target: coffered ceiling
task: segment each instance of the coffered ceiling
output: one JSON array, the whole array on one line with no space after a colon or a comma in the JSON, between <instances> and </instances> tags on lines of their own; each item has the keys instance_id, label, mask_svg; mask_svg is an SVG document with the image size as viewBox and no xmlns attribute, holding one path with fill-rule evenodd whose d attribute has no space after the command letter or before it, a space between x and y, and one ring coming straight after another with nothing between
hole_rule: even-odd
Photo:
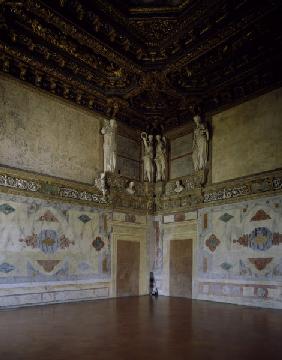
<instances>
[{"instance_id":1,"label":"coffered ceiling","mask_svg":"<svg viewBox=\"0 0 282 360\"><path fill-rule=\"evenodd\" d=\"M0 0L0 70L61 97L109 116L115 115L120 120L139 129L168 129L190 120L194 111L210 112L229 106L281 84L282 42L282 0L111 0L30 0L16 1Z\"/></svg>"}]
</instances>

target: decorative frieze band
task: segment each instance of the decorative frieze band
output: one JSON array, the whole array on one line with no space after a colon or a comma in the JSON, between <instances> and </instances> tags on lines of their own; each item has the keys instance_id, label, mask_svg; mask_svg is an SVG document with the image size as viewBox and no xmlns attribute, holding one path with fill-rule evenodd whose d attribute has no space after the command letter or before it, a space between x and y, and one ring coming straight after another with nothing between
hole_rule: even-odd
<instances>
[{"instance_id":1,"label":"decorative frieze band","mask_svg":"<svg viewBox=\"0 0 282 360\"><path fill-rule=\"evenodd\" d=\"M10 176L5 174L5 175L0 174L0 186L4 186L6 187L18 189L25 190L33 192L36 192L40 190L41 186L40 184L33 181L25 180L27 179L22 179L15 177Z\"/></svg>"},{"instance_id":2,"label":"decorative frieze band","mask_svg":"<svg viewBox=\"0 0 282 360\"><path fill-rule=\"evenodd\" d=\"M36 194L45 196L49 196L59 198L72 199L74 200L92 202L98 204L105 204L109 203L109 200L104 198L102 194L97 193L84 190L79 190L74 187L70 187L62 186L46 177L46 180L42 179L36 180L36 181L25 178L25 175L15 176L7 174L0 174L0 186L6 188L10 188L16 190L22 190Z\"/></svg>"},{"instance_id":3,"label":"decorative frieze band","mask_svg":"<svg viewBox=\"0 0 282 360\"><path fill-rule=\"evenodd\" d=\"M265 192L270 192L280 190L282 189L282 176L276 175L270 176L262 176L255 178L246 179L244 183L239 184L235 184L232 186L224 186L211 191L206 190L204 193L203 202L205 203L221 201L244 196L249 195L254 195Z\"/></svg>"},{"instance_id":4,"label":"decorative frieze band","mask_svg":"<svg viewBox=\"0 0 282 360\"><path fill-rule=\"evenodd\" d=\"M165 195L168 196L180 194L182 195L185 193L193 191L193 190L201 188L205 183L206 179L206 174L205 170L200 170L198 171L192 175L187 176L180 179L175 180L171 181L168 181L165 186Z\"/></svg>"},{"instance_id":5,"label":"decorative frieze band","mask_svg":"<svg viewBox=\"0 0 282 360\"><path fill-rule=\"evenodd\" d=\"M78 191L71 188L67 188L61 187L59 191L59 195L64 198L69 198L77 200L81 200L99 203L103 204L107 204L109 202L102 196L84 191Z\"/></svg>"},{"instance_id":6,"label":"decorative frieze band","mask_svg":"<svg viewBox=\"0 0 282 360\"><path fill-rule=\"evenodd\" d=\"M172 182L166 184L166 192L162 195L157 193L156 202L156 211L168 213L183 211L189 211L206 206L206 204L214 204L232 201L238 201L247 199L251 197L258 196L263 193L268 194L282 190L282 170L275 171L242 179L235 181L231 181L220 184L210 186L198 185L197 188L189 189L184 188L186 178L181 180L182 188L173 188ZM182 189L176 194L175 189Z\"/></svg>"},{"instance_id":7,"label":"decorative frieze band","mask_svg":"<svg viewBox=\"0 0 282 360\"><path fill-rule=\"evenodd\" d=\"M250 194L250 190L248 186L246 185L242 185L244 186L239 186L231 188L225 188L221 190L208 193L204 194L204 200L203 198L204 203L209 202L224 200L232 198L236 198L241 196Z\"/></svg>"},{"instance_id":8,"label":"decorative frieze band","mask_svg":"<svg viewBox=\"0 0 282 360\"><path fill-rule=\"evenodd\" d=\"M167 213L176 212L185 210L189 211L206 206L206 204L213 204L227 202L233 199L238 201L262 194L270 194L274 192L282 190L282 172L281 170L248 178L216 185L204 187L198 183L195 189L186 189L178 193L174 191L167 194L166 184L157 184L155 185L146 183L136 182L134 191L130 194L127 190L126 185L129 180L118 175L110 174L108 181L108 190L107 194L103 194L96 186L74 183L50 177L51 176L34 175L34 178L27 172L3 168L2 173L0 172L0 186L4 191L23 192L39 196L57 199L77 201L79 203L86 202L95 206L111 206L115 209L123 208L132 209L146 213L154 213L154 211Z\"/></svg>"},{"instance_id":9,"label":"decorative frieze band","mask_svg":"<svg viewBox=\"0 0 282 360\"><path fill-rule=\"evenodd\" d=\"M125 191L128 183L128 179L112 173L108 180L109 186L107 193L105 194L94 185L78 184L50 177L51 176L34 175L35 180L31 178L31 174L21 170L14 170L6 168L2 168L3 173L0 172L0 187L2 187L2 191L8 191L12 190L17 192L23 191L27 194L29 193L34 196L45 197L61 200L68 200L75 201L79 203L86 202L94 206L111 206L116 209L119 208L131 208L139 211L146 212L153 210L153 195L144 189L144 184L137 181L135 185L136 193L131 195Z\"/></svg>"},{"instance_id":10,"label":"decorative frieze band","mask_svg":"<svg viewBox=\"0 0 282 360\"><path fill-rule=\"evenodd\" d=\"M282 178L274 178L272 182L273 186L274 189L277 190L282 189Z\"/></svg>"}]
</instances>

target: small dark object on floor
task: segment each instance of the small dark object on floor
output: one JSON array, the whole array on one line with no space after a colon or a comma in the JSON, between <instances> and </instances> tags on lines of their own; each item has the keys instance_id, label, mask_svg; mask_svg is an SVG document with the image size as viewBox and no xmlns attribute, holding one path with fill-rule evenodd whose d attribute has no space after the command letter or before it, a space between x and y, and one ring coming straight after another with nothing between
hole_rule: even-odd
<instances>
[{"instance_id":1,"label":"small dark object on floor","mask_svg":"<svg viewBox=\"0 0 282 360\"><path fill-rule=\"evenodd\" d=\"M151 296L159 297L158 296L158 289L156 288L154 288L151 294Z\"/></svg>"}]
</instances>

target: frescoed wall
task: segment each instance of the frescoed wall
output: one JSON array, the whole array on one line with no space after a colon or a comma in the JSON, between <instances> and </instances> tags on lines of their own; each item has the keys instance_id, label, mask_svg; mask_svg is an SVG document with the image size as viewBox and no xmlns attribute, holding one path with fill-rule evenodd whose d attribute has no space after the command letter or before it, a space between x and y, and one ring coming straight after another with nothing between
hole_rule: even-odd
<instances>
[{"instance_id":1,"label":"frescoed wall","mask_svg":"<svg viewBox=\"0 0 282 360\"><path fill-rule=\"evenodd\" d=\"M192 157L192 153L193 133L191 132L181 136L175 139L171 139L170 144L170 179L174 179L183 176L187 175L191 175L193 171Z\"/></svg>"},{"instance_id":2,"label":"frescoed wall","mask_svg":"<svg viewBox=\"0 0 282 360\"><path fill-rule=\"evenodd\" d=\"M167 137L169 145L168 148L169 159L168 160L168 175L170 180L180 178L189 175L193 174L193 164L192 160L193 130L194 126L192 122L170 130L166 132L165 136Z\"/></svg>"},{"instance_id":3,"label":"frescoed wall","mask_svg":"<svg viewBox=\"0 0 282 360\"><path fill-rule=\"evenodd\" d=\"M130 213L114 212L110 210L47 201L34 198L8 194L0 194L0 307L26 305L78 300L86 300L116 296L116 278L117 270L117 241L122 240L132 241L140 245L140 261L138 287L140 294L148 294L147 233L147 216Z\"/></svg>"},{"instance_id":4,"label":"frescoed wall","mask_svg":"<svg viewBox=\"0 0 282 360\"><path fill-rule=\"evenodd\" d=\"M127 213L113 212L112 200L104 198L101 190L94 186L94 180L103 170L103 138L101 130L104 119L99 115L72 105L5 76L0 77L0 163L2 172L1 176L0 209L0 307L90 299L115 296L116 256L116 242L120 236L140 243L140 294L147 293L147 263L143 260L147 257L146 236L146 216L136 214L129 209ZM140 179L140 134L124 125L120 125L118 130L117 145L117 173L133 180ZM118 191L124 194L127 184L122 182ZM127 200L135 201L129 195ZM31 182L24 179L31 177Z\"/></svg>"},{"instance_id":5,"label":"frescoed wall","mask_svg":"<svg viewBox=\"0 0 282 360\"><path fill-rule=\"evenodd\" d=\"M278 307L282 307L282 197L272 197L233 204L203 209L199 210L198 225L198 255L197 259L198 277L198 298L237 303Z\"/></svg>"},{"instance_id":6,"label":"frescoed wall","mask_svg":"<svg viewBox=\"0 0 282 360\"><path fill-rule=\"evenodd\" d=\"M117 172L121 175L133 180L140 180L140 170L141 166L140 163L141 143L140 139L136 140L125 136L117 135Z\"/></svg>"},{"instance_id":7,"label":"frescoed wall","mask_svg":"<svg viewBox=\"0 0 282 360\"><path fill-rule=\"evenodd\" d=\"M154 275L156 287L158 288L159 294L168 296L171 295L171 287L172 283L170 281L171 272L170 265L170 253L171 241L178 240L191 240L192 248L192 262L191 277L194 279L196 275L197 227L197 211L182 213L176 213L171 215L157 216L153 218L150 235L150 253L151 255L150 268ZM194 287L194 280L190 286Z\"/></svg>"},{"instance_id":8,"label":"frescoed wall","mask_svg":"<svg viewBox=\"0 0 282 360\"><path fill-rule=\"evenodd\" d=\"M87 283L92 285L111 281L111 227L109 223L112 217L112 213L91 208L52 203L36 199L0 194L0 287L5 290L13 288L16 292L25 284L32 284L34 288L43 284ZM103 296L109 295L109 283ZM11 297L11 305L14 305L15 299ZM64 299L68 300L68 293Z\"/></svg>"},{"instance_id":9,"label":"frescoed wall","mask_svg":"<svg viewBox=\"0 0 282 360\"><path fill-rule=\"evenodd\" d=\"M282 126L281 116L282 108L282 88L278 89L214 115L212 119L212 181L215 183L262 172L277 169L282 167L282 144L281 140Z\"/></svg>"},{"instance_id":10,"label":"frescoed wall","mask_svg":"<svg viewBox=\"0 0 282 360\"><path fill-rule=\"evenodd\" d=\"M92 112L88 112L63 101L35 90L31 87L23 85L17 81L1 76L0 81L0 165L32 171L39 173L92 184L94 179L99 172L103 171L103 137L100 133L102 120L100 116Z\"/></svg>"},{"instance_id":11,"label":"frescoed wall","mask_svg":"<svg viewBox=\"0 0 282 360\"><path fill-rule=\"evenodd\" d=\"M154 273L155 281L161 295L183 294L188 292L172 292L177 273L171 276L171 267L189 269L189 296L199 299L282 308L282 202L281 145L277 136L281 127L277 102L281 94L281 90L266 94L256 115L259 129L253 133L254 122L248 120L254 106L252 102L241 105L245 109L237 123L244 128L233 136L233 127L238 108L214 116L210 142L209 164L213 166L196 173L192 171L191 162L193 123L166 133L170 145L168 166L172 180L166 183L144 184L140 181L142 170L140 132L119 124L117 144L117 174L107 174L104 189L93 185L94 176L101 174L103 162L103 138L100 133L101 119L91 114L15 82L0 77L0 161L1 165L0 198L0 307L102 298L118 295L117 276L126 273L118 267L117 250L120 244L127 246L126 265L130 259L130 248L139 249L139 263L135 270L139 277L134 284L140 295L148 294L150 270ZM251 153L237 153L238 143L241 151L246 145L243 134L249 134L251 142L255 144ZM183 259L181 251L184 246L189 243L189 267L182 266ZM270 125L266 122L268 118L267 105L273 103L273 114ZM126 191L130 179L136 181L133 195ZM260 123L272 128L264 139ZM240 178L255 172L263 172L256 176ZM177 254L178 262L171 261L171 254ZM258 145L263 156L256 150ZM229 172L230 165L235 172ZM182 180L177 185L175 179Z\"/></svg>"},{"instance_id":12,"label":"frescoed wall","mask_svg":"<svg viewBox=\"0 0 282 360\"><path fill-rule=\"evenodd\" d=\"M149 291L149 263L148 258L149 250L147 247L147 236L148 218L146 215L134 214L133 212L123 213L114 211L113 215L111 240L112 246L112 296L120 296L123 294L119 292L119 284L125 280L125 278L130 279L133 274L130 273L134 270L135 276L138 271L139 274L138 285L134 279L135 287L139 289L139 295L146 295ZM122 255L119 260L118 249L123 247L118 245L121 244L129 244L128 247L125 245L125 259ZM130 256L131 252L130 247L135 249L132 253L133 258ZM133 257L137 255L136 250L140 257L139 259ZM133 264L135 262L139 262L138 266ZM133 293L129 292L128 295L134 295ZM122 257L124 261L119 262ZM136 244L131 244L133 242Z\"/></svg>"},{"instance_id":13,"label":"frescoed wall","mask_svg":"<svg viewBox=\"0 0 282 360\"><path fill-rule=\"evenodd\" d=\"M150 239L151 258L150 267L154 274L159 293L163 295L170 295L170 244L172 240L191 239L193 243L193 266L192 297L196 299L208 300L266 307L282 308L282 196L271 197L200 209L196 212L182 213L154 217Z\"/></svg>"}]
</instances>

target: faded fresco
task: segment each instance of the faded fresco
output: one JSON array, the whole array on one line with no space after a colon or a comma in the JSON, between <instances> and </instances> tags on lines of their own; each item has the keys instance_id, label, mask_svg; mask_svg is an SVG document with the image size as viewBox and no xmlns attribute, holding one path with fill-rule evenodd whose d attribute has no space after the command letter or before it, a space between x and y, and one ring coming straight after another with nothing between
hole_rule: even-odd
<instances>
[{"instance_id":1,"label":"faded fresco","mask_svg":"<svg viewBox=\"0 0 282 360\"><path fill-rule=\"evenodd\" d=\"M153 272L156 285L160 295L174 296L175 292L175 282L170 280L173 276L172 271L173 269L171 260L171 242L177 240L183 241L188 240L192 240L192 251L194 254L194 250L196 241L196 231L197 211L192 212L182 213L177 213L169 215L159 216L154 217L152 223L152 227L150 239L151 265L151 271ZM177 267L180 272L178 277L174 272L174 279L177 279L177 282L181 280L183 274L185 279L195 275L195 271L190 268L189 274L184 274L183 271L187 264L186 259L181 259ZM185 287L190 285L184 283ZM194 268L194 260L192 260L193 266ZM179 292L177 296L181 296ZM183 288L183 282L181 286Z\"/></svg>"},{"instance_id":2,"label":"faded fresco","mask_svg":"<svg viewBox=\"0 0 282 360\"><path fill-rule=\"evenodd\" d=\"M39 282L62 281L109 279L111 271L111 229L108 224L112 214L87 207L80 207L51 203L45 201L2 194L0 198L0 284L18 284L28 282Z\"/></svg>"},{"instance_id":3,"label":"faded fresco","mask_svg":"<svg viewBox=\"0 0 282 360\"><path fill-rule=\"evenodd\" d=\"M174 179L180 177L192 174L193 170L192 158L192 154L193 132L176 138L170 141L170 179Z\"/></svg>"},{"instance_id":4,"label":"faded fresco","mask_svg":"<svg viewBox=\"0 0 282 360\"><path fill-rule=\"evenodd\" d=\"M156 274L160 274L162 270L163 262L163 231L162 218L163 217L159 216L154 218L153 222L152 237L152 247L151 249L153 261L152 264L152 271Z\"/></svg>"},{"instance_id":5,"label":"faded fresco","mask_svg":"<svg viewBox=\"0 0 282 360\"><path fill-rule=\"evenodd\" d=\"M124 136L118 135L117 138L117 171L120 175L125 176L131 179L140 180L140 156L141 150L140 141L138 142L134 140Z\"/></svg>"},{"instance_id":6,"label":"faded fresco","mask_svg":"<svg viewBox=\"0 0 282 360\"><path fill-rule=\"evenodd\" d=\"M282 197L274 197L273 198L263 199L199 210L198 239L198 255L197 259L198 265L199 291L208 298L225 296L229 297L266 298L271 298L282 303Z\"/></svg>"},{"instance_id":7,"label":"faded fresco","mask_svg":"<svg viewBox=\"0 0 282 360\"><path fill-rule=\"evenodd\" d=\"M92 183L96 175L103 170L102 137L100 133L100 119L96 114L84 111L66 104L62 101L34 91L30 88L12 80L0 77L0 164L21 169L33 171L44 174L82 182Z\"/></svg>"},{"instance_id":8,"label":"faded fresco","mask_svg":"<svg viewBox=\"0 0 282 360\"><path fill-rule=\"evenodd\" d=\"M280 88L254 99L241 104L219 113L213 116L212 123L212 182L219 182L259 173L266 171L277 169L282 167L282 144L281 140L282 126L281 116L282 110L282 88Z\"/></svg>"}]
</instances>

